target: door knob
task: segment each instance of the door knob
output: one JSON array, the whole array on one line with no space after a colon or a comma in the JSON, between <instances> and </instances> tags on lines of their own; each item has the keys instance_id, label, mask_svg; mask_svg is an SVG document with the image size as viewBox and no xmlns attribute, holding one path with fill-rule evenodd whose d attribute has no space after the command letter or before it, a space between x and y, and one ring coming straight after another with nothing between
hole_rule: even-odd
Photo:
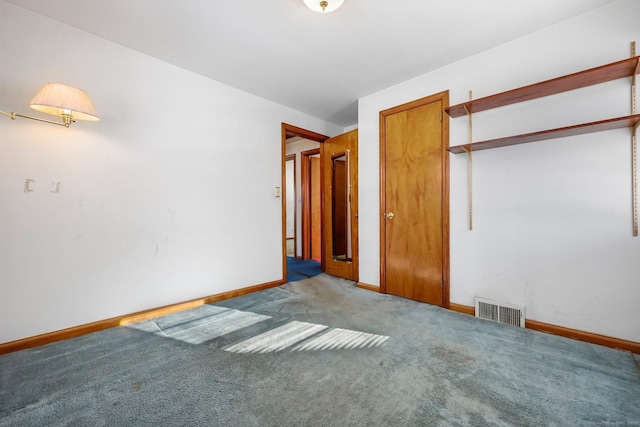
<instances>
[{"instance_id":1,"label":"door knob","mask_svg":"<svg viewBox=\"0 0 640 427\"><path fill-rule=\"evenodd\" d=\"M386 215L387 219L392 219L394 218L394 214L395 213L391 212Z\"/></svg>"}]
</instances>

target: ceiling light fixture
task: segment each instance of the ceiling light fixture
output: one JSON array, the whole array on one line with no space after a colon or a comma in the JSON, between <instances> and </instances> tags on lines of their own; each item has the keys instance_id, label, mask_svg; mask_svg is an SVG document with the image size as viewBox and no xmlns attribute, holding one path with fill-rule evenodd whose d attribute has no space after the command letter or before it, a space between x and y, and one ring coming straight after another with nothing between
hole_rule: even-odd
<instances>
[{"instance_id":1,"label":"ceiling light fixture","mask_svg":"<svg viewBox=\"0 0 640 427\"><path fill-rule=\"evenodd\" d=\"M7 116L14 120L18 117L26 118L67 127L76 120L95 121L99 121L100 119L88 95L83 90L60 84L54 83L47 83L36 94L29 104L31 108L49 114L60 116L63 122L57 122L20 114L14 112L8 113L0 111L0 114Z\"/></svg>"},{"instance_id":2,"label":"ceiling light fixture","mask_svg":"<svg viewBox=\"0 0 640 427\"><path fill-rule=\"evenodd\" d=\"M306 5L312 10L316 12L323 13L329 13L334 11L340 7L343 4L344 0L303 0Z\"/></svg>"}]
</instances>

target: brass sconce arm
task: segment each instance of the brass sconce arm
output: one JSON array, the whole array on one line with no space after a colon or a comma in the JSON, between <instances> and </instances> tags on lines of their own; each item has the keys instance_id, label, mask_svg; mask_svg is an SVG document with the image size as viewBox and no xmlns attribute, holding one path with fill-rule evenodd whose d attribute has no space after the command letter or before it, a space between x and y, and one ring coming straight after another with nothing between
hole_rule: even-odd
<instances>
[{"instance_id":1,"label":"brass sconce arm","mask_svg":"<svg viewBox=\"0 0 640 427\"><path fill-rule=\"evenodd\" d=\"M62 115L63 122L57 122L40 118L19 114L14 112L8 113L1 111L0 110L0 114L4 115L14 120L18 117L39 121L52 124L57 125L63 126L68 128L73 121L70 115Z\"/></svg>"}]
</instances>

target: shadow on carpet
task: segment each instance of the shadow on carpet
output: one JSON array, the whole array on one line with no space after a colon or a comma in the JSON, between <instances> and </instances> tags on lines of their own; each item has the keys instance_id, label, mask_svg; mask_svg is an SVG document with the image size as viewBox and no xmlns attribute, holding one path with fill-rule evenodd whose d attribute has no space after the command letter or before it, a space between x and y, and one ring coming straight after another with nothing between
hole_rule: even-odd
<instances>
[{"instance_id":1,"label":"shadow on carpet","mask_svg":"<svg viewBox=\"0 0 640 427\"><path fill-rule=\"evenodd\" d=\"M321 273L320 262L313 260L302 260L291 257L287 257L287 282L294 282L315 276Z\"/></svg>"}]
</instances>

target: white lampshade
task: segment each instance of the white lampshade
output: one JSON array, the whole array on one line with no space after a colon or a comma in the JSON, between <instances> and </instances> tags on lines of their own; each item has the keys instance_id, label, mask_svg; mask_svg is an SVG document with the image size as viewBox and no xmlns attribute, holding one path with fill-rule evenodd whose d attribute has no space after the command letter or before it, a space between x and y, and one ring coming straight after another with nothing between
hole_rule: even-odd
<instances>
[{"instance_id":1,"label":"white lampshade","mask_svg":"<svg viewBox=\"0 0 640 427\"><path fill-rule=\"evenodd\" d=\"M323 13L328 13L336 10L343 4L344 0L303 0L306 5L312 10L316 12ZM323 3L327 3L326 4L323 10Z\"/></svg>"},{"instance_id":2,"label":"white lampshade","mask_svg":"<svg viewBox=\"0 0 640 427\"><path fill-rule=\"evenodd\" d=\"M71 116L71 120L99 121L100 119L88 95L82 90L64 85L55 83L46 83L38 92L29 104L32 109L46 113L59 116Z\"/></svg>"}]
</instances>

